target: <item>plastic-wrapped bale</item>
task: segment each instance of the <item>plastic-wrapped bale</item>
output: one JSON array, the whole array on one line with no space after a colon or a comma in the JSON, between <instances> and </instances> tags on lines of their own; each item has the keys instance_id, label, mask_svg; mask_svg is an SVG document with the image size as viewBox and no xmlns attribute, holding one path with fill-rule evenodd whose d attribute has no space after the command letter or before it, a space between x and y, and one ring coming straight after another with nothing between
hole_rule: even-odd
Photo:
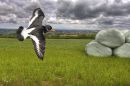
<instances>
[{"instance_id":1,"label":"plastic-wrapped bale","mask_svg":"<svg viewBox=\"0 0 130 86\"><path fill-rule=\"evenodd\" d=\"M117 29L109 29L107 30L101 30L101 31L97 33L96 37L96 41L102 44L103 45L104 45L111 48L115 48L121 46L124 42L125 44L125 37L123 33Z\"/></svg>"},{"instance_id":2,"label":"plastic-wrapped bale","mask_svg":"<svg viewBox=\"0 0 130 86\"><path fill-rule=\"evenodd\" d=\"M121 30L119 31L125 35L130 31L128 30Z\"/></svg>"},{"instance_id":3,"label":"plastic-wrapped bale","mask_svg":"<svg viewBox=\"0 0 130 86\"><path fill-rule=\"evenodd\" d=\"M91 42L87 44L86 43L85 51L88 55L95 56L101 56L102 57L103 56L108 57L106 56L111 56L112 55L112 51L111 48L104 46L95 41L93 41Z\"/></svg>"},{"instance_id":4,"label":"plastic-wrapped bale","mask_svg":"<svg viewBox=\"0 0 130 86\"><path fill-rule=\"evenodd\" d=\"M121 46L115 49L114 49L113 53L115 56L124 57L129 57L130 59L130 51L129 53L130 49L130 44L128 43L126 43Z\"/></svg>"},{"instance_id":5,"label":"plastic-wrapped bale","mask_svg":"<svg viewBox=\"0 0 130 86\"><path fill-rule=\"evenodd\" d=\"M130 43L130 31L129 31L128 32L127 31L125 35L126 37L126 43Z\"/></svg>"}]
</instances>

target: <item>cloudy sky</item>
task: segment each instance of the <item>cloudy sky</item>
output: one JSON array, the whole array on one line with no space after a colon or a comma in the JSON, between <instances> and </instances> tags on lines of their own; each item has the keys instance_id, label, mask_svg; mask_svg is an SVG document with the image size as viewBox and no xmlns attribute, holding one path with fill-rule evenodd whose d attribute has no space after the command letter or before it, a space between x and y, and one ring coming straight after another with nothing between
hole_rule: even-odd
<instances>
[{"instance_id":1,"label":"cloudy sky","mask_svg":"<svg viewBox=\"0 0 130 86\"><path fill-rule=\"evenodd\" d=\"M62 23L67 24L65 23L78 24L85 24L89 25L93 24L98 25L109 25L114 26L118 25L119 26L123 25L128 26L130 25L130 0L38 0L0 0L0 27L7 27L10 25L17 27L17 25L23 24L21 25L25 25L29 22L28 21L32 14L32 12L35 8L40 7L41 7L44 12L46 16L46 22L51 23Z\"/></svg>"}]
</instances>

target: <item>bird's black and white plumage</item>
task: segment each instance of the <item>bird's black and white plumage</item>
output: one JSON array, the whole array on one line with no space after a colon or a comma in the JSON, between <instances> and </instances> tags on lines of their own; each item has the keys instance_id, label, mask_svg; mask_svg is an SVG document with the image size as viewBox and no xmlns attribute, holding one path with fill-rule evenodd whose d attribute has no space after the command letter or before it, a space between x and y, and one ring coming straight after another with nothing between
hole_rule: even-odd
<instances>
[{"instance_id":1,"label":"bird's black and white plumage","mask_svg":"<svg viewBox=\"0 0 130 86\"><path fill-rule=\"evenodd\" d=\"M34 10L33 13L33 14L29 22L28 28L25 28L21 26L19 27L16 33L17 33L17 37L19 41L23 41L28 37L30 37L32 40L34 47L34 49L39 59L43 59L43 58L45 51L45 38L43 34L44 33L51 31L52 27L49 25L42 26L44 25L42 25L42 21L45 16L41 9L39 8L38 8Z\"/></svg>"},{"instance_id":2,"label":"bird's black and white plumage","mask_svg":"<svg viewBox=\"0 0 130 86\"><path fill-rule=\"evenodd\" d=\"M44 13L43 12L40 8L38 8L34 10L31 18L29 22L28 28L36 27L37 26L41 27L42 25L43 18L45 17Z\"/></svg>"}]
</instances>

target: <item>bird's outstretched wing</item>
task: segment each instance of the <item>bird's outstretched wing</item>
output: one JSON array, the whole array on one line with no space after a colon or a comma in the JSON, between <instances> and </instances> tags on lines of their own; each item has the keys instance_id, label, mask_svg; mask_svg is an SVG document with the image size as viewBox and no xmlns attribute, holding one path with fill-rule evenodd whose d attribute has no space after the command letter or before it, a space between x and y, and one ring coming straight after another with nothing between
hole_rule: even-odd
<instances>
[{"instance_id":1,"label":"bird's outstretched wing","mask_svg":"<svg viewBox=\"0 0 130 86\"><path fill-rule=\"evenodd\" d=\"M43 12L40 8L36 8L33 12L32 16L29 22L28 28L27 29L39 26L40 28L42 26L42 22L45 16Z\"/></svg>"},{"instance_id":2,"label":"bird's outstretched wing","mask_svg":"<svg viewBox=\"0 0 130 86\"><path fill-rule=\"evenodd\" d=\"M32 40L34 47L34 49L39 59L43 60L44 55L45 51L45 39L43 35L44 34L39 34L37 35L30 35L30 37Z\"/></svg>"}]
</instances>

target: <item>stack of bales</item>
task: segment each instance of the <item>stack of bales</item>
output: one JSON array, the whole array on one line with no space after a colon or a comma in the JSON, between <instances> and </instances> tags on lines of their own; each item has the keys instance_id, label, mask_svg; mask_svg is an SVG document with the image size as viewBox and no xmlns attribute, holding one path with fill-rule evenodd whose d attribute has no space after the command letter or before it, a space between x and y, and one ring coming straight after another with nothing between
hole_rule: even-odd
<instances>
[{"instance_id":1,"label":"stack of bales","mask_svg":"<svg viewBox=\"0 0 130 86\"><path fill-rule=\"evenodd\" d=\"M86 45L85 50L88 55L97 56L113 56L111 55L122 57L130 57L130 31L126 30L122 31L124 30L113 29L109 29L107 30L103 30L97 33L96 38L95 36L95 40L92 41Z\"/></svg>"}]
</instances>

